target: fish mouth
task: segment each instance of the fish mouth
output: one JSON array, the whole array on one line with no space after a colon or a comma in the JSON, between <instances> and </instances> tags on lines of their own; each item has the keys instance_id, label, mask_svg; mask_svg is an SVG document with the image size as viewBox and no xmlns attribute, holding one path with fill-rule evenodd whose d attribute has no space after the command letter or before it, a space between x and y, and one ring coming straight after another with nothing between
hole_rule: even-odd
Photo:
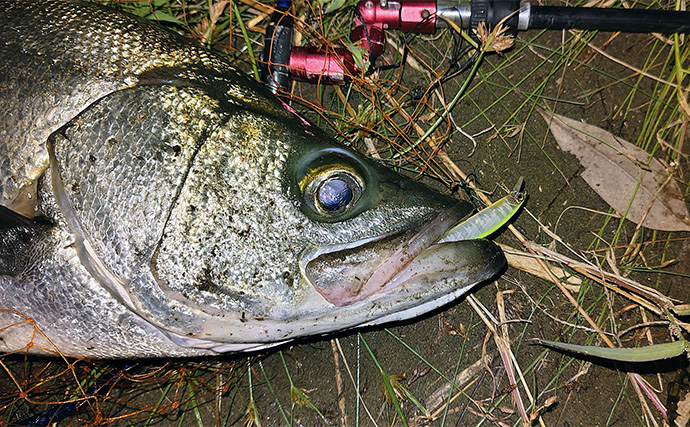
<instances>
[{"instance_id":1,"label":"fish mouth","mask_svg":"<svg viewBox=\"0 0 690 427\"><path fill-rule=\"evenodd\" d=\"M459 276L483 280L496 273L498 264L502 268L505 262L502 253L495 244L485 240L473 240L438 243L442 236L457 225L465 217L466 211L454 206L429 219L420 221L400 231L351 243L317 248L305 255L301 264L303 274L314 288L330 303L336 306L346 306L363 300L375 294L387 292L406 284L431 284L437 281Z\"/></svg>"}]
</instances>

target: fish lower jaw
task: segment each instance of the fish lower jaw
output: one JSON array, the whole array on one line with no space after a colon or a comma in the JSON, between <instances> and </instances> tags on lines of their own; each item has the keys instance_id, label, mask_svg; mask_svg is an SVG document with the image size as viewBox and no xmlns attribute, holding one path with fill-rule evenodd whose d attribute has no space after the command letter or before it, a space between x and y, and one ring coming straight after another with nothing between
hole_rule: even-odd
<instances>
[{"instance_id":1,"label":"fish lower jaw","mask_svg":"<svg viewBox=\"0 0 690 427\"><path fill-rule=\"evenodd\" d=\"M329 302L314 287L302 282L304 292L296 305L275 303L261 318L233 316L222 317L208 316L199 326L198 334L192 337L160 328L167 337L180 347L207 350L218 353L258 351L310 336L325 336L332 332L407 320L422 315L451 303L470 291L475 286L492 278L504 268L505 260L503 254L495 244L486 240L475 240L435 245L426 251L404 270L405 274L396 277L401 283L394 283L392 288L345 306L336 306ZM429 266L429 258L443 259L443 269L436 265ZM461 258L453 258L448 255L453 254Z\"/></svg>"},{"instance_id":2,"label":"fish lower jaw","mask_svg":"<svg viewBox=\"0 0 690 427\"><path fill-rule=\"evenodd\" d=\"M449 293L421 304L413 306L409 308L382 316L360 325L362 327L368 327L404 321L424 315L452 303L464 295L471 291L476 284L468 284Z\"/></svg>"}]
</instances>

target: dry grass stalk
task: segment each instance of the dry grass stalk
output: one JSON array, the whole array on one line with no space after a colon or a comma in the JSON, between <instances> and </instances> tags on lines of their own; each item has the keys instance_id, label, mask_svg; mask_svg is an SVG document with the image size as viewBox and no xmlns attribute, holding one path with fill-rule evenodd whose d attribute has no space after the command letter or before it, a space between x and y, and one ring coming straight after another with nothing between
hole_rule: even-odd
<instances>
[{"instance_id":1,"label":"dry grass stalk","mask_svg":"<svg viewBox=\"0 0 690 427\"><path fill-rule=\"evenodd\" d=\"M486 52L495 52L499 53L508 49L514 45L514 36L507 34L508 27L503 24L511 15L509 16L505 18L491 31L489 31L485 22L480 22L475 30L475 33L481 45L481 49Z\"/></svg>"}]
</instances>

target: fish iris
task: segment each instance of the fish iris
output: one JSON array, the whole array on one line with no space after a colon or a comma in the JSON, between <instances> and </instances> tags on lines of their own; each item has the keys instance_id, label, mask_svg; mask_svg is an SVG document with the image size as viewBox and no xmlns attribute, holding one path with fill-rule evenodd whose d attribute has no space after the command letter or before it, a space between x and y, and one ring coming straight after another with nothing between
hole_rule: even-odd
<instances>
[{"instance_id":1,"label":"fish iris","mask_svg":"<svg viewBox=\"0 0 690 427\"><path fill-rule=\"evenodd\" d=\"M318 202L324 210L333 212L341 210L351 202L353 198L353 193L352 189L348 183L341 179L333 179L323 183L320 187L317 194Z\"/></svg>"}]
</instances>

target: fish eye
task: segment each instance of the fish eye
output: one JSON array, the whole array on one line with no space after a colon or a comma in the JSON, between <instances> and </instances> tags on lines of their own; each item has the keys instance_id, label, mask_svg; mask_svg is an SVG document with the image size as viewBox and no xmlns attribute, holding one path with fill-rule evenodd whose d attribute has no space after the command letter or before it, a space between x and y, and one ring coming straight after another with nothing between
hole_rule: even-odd
<instances>
[{"instance_id":1,"label":"fish eye","mask_svg":"<svg viewBox=\"0 0 690 427\"><path fill-rule=\"evenodd\" d=\"M303 198L306 204L310 207L317 213L323 216L334 219L351 212L364 191L365 187L364 182L360 176L353 170L345 167L323 167L314 171L307 178L308 182L303 191Z\"/></svg>"},{"instance_id":2,"label":"fish eye","mask_svg":"<svg viewBox=\"0 0 690 427\"><path fill-rule=\"evenodd\" d=\"M322 183L317 191L316 200L324 211L338 211L347 206L347 204L351 202L353 197L353 191L349 183L341 179L336 178Z\"/></svg>"},{"instance_id":3,"label":"fish eye","mask_svg":"<svg viewBox=\"0 0 690 427\"><path fill-rule=\"evenodd\" d=\"M354 193L352 183L350 179L343 179L343 177L332 177L321 183L316 191L315 200L322 210L330 212L338 212L344 209L352 201Z\"/></svg>"}]
</instances>

